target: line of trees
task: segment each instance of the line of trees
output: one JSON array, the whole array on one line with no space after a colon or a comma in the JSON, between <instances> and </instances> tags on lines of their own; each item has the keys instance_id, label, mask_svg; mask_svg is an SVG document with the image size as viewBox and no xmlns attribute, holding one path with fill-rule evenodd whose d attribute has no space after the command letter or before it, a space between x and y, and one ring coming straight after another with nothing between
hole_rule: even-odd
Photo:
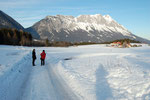
<instances>
[{"instance_id":1,"label":"line of trees","mask_svg":"<svg viewBox=\"0 0 150 100\"><path fill-rule=\"evenodd\" d=\"M71 46L86 45L101 44L109 44L115 42L121 42L122 44L126 41L128 43L142 43L140 42L135 40L127 39L120 39L109 42L98 43L90 42L77 42L73 43L64 41L57 41L49 42L49 40L47 39L45 40L40 41L42 42L34 42L34 44L32 45L37 46L45 46L49 47L47 46L60 47L67 47Z\"/></svg>"},{"instance_id":2,"label":"line of trees","mask_svg":"<svg viewBox=\"0 0 150 100\"><path fill-rule=\"evenodd\" d=\"M32 35L30 33L26 32L22 31L24 30L11 29L3 28L4 29L0 29L0 44L11 45L15 45L30 46L50 46L65 47L76 45L84 45L99 44L109 44L113 42L120 42L122 43L126 41L128 43L139 43L141 42L129 39L123 39L115 40L110 42L98 43L86 42L78 43L80 42L76 43L72 43L63 41L59 41L49 42L49 40L48 39L44 40L40 40L34 41L32 39Z\"/></svg>"},{"instance_id":3,"label":"line of trees","mask_svg":"<svg viewBox=\"0 0 150 100\"><path fill-rule=\"evenodd\" d=\"M3 28L4 29L0 29L0 44L13 45L17 45L28 46L32 45L32 35L27 32L22 31L24 30L11 29Z\"/></svg>"},{"instance_id":4,"label":"line of trees","mask_svg":"<svg viewBox=\"0 0 150 100\"><path fill-rule=\"evenodd\" d=\"M119 40L115 40L113 41L100 43L88 42L74 43L71 45L85 45L98 44L109 44L115 42L121 42L122 44L126 41L128 43L142 43L140 42L135 40L127 39L117 39Z\"/></svg>"},{"instance_id":5,"label":"line of trees","mask_svg":"<svg viewBox=\"0 0 150 100\"><path fill-rule=\"evenodd\" d=\"M124 42L131 43L142 43L139 41L129 39L125 38L127 39L120 39L109 42L105 42L101 44L109 44L115 42L121 42L123 45Z\"/></svg>"},{"instance_id":6,"label":"line of trees","mask_svg":"<svg viewBox=\"0 0 150 100\"><path fill-rule=\"evenodd\" d=\"M38 40L34 41L32 38L32 35L30 33L26 32L25 32L22 30L13 29L9 28L10 29L6 28L2 28L1 30L0 28L0 44L7 45L12 45L27 46L33 46L42 47L46 46L46 47L50 46L61 47L67 47L72 45L71 43L67 42L60 41L56 42L49 42L49 40L48 39L42 40Z\"/></svg>"}]
</instances>

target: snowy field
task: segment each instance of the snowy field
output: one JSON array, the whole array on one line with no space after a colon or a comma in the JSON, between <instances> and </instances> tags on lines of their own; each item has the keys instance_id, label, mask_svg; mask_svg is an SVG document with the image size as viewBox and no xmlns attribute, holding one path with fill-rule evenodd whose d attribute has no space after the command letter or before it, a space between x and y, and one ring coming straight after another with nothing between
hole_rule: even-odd
<instances>
[{"instance_id":1,"label":"snowy field","mask_svg":"<svg viewBox=\"0 0 150 100\"><path fill-rule=\"evenodd\" d=\"M36 66L32 67L32 51L33 47L6 46L0 45L0 50L0 100L150 100L150 46L143 44L143 47L133 48L115 48L107 47L104 45L93 45L74 47L63 48L55 47L49 47L45 48L36 47L36 52L37 58L35 62ZM47 52L46 61L46 66L40 66L40 54L43 49Z\"/></svg>"}]
</instances>

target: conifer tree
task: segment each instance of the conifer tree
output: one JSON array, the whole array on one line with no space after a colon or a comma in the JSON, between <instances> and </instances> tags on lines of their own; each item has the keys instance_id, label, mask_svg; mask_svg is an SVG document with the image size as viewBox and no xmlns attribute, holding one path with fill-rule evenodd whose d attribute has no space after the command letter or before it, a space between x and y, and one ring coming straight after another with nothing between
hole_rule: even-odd
<instances>
[{"instance_id":1,"label":"conifer tree","mask_svg":"<svg viewBox=\"0 0 150 100\"><path fill-rule=\"evenodd\" d=\"M11 44L11 36L9 32L7 34L7 44Z\"/></svg>"},{"instance_id":2,"label":"conifer tree","mask_svg":"<svg viewBox=\"0 0 150 100\"><path fill-rule=\"evenodd\" d=\"M45 46L49 46L49 42L48 37L45 41Z\"/></svg>"},{"instance_id":3,"label":"conifer tree","mask_svg":"<svg viewBox=\"0 0 150 100\"><path fill-rule=\"evenodd\" d=\"M18 37L16 33L17 32L14 32L13 37L12 41L13 39L13 44L16 45L18 44Z\"/></svg>"},{"instance_id":4,"label":"conifer tree","mask_svg":"<svg viewBox=\"0 0 150 100\"><path fill-rule=\"evenodd\" d=\"M24 46L26 41L25 36L23 34L21 37L20 45Z\"/></svg>"},{"instance_id":5,"label":"conifer tree","mask_svg":"<svg viewBox=\"0 0 150 100\"><path fill-rule=\"evenodd\" d=\"M1 31L0 34L0 44L4 44L4 35Z\"/></svg>"}]
</instances>

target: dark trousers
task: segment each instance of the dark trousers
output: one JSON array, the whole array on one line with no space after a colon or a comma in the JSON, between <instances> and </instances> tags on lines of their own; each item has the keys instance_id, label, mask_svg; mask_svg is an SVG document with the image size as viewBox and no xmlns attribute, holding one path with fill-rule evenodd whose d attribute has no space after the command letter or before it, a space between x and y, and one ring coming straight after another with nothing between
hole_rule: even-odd
<instances>
[{"instance_id":1,"label":"dark trousers","mask_svg":"<svg viewBox=\"0 0 150 100\"><path fill-rule=\"evenodd\" d=\"M44 65L45 65L45 59L41 59L41 66Z\"/></svg>"},{"instance_id":2,"label":"dark trousers","mask_svg":"<svg viewBox=\"0 0 150 100\"><path fill-rule=\"evenodd\" d=\"M35 59L32 60L32 65L35 66Z\"/></svg>"}]
</instances>

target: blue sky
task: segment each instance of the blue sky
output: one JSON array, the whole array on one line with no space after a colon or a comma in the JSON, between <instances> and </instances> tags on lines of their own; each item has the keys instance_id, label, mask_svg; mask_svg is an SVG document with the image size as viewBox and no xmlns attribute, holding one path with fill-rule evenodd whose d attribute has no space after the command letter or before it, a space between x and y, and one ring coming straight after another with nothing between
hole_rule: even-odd
<instances>
[{"instance_id":1,"label":"blue sky","mask_svg":"<svg viewBox=\"0 0 150 100\"><path fill-rule=\"evenodd\" d=\"M104 15L108 14L109 15L115 20L119 23L121 24L134 34L148 39L150 40L150 0L0 0L0 9L12 17L16 20L22 25L26 28L31 26L36 22L44 18L48 15L57 15L57 14L77 16L83 14L100 14Z\"/></svg>"}]
</instances>

